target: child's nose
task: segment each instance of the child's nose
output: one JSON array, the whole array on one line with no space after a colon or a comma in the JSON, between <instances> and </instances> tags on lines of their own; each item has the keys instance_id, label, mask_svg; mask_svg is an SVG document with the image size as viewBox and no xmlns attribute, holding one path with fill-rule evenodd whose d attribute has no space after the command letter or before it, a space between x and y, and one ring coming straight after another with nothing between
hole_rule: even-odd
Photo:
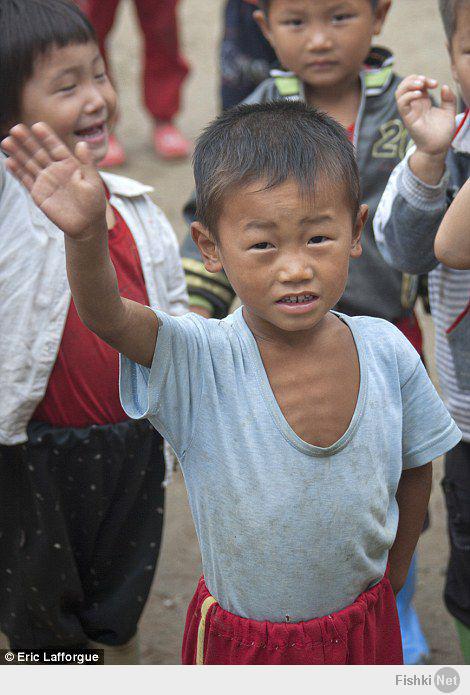
<instances>
[{"instance_id":1,"label":"child's nose","mask_svg":"<svg viewBox=\"0 0 470 695\"><path fill-rule=\"evenodd\" d=\"M86 107L87 111L91 112L98 111L102 109L106 106L106 101L101 91L97 86L93 85L88 89L86 97Z\"/></svg>"},{"instance_id":2,"label":"child's nose","mask_svg":"<svg viewBox=\"0 0 470 695\"><path fill-rule=\"evenodd\" d=\"M312 27L308 37L307 48L313 52L322 52L331 49L332 45L331 36L327 26L320 24Z\"/></svg>"},{"instance_id":3,"label":"child's nose","mask_svg":"<svg viewBox=\"0 0 470 695\"><path fill-rule=\"evenodd\" d=\"M303 282L313 279L314 274L311 264L299 259L293 259L291 258L285 262L279 271L278 278L281 283L287 283L291 284Z\"/></svg>"}]
</instances>

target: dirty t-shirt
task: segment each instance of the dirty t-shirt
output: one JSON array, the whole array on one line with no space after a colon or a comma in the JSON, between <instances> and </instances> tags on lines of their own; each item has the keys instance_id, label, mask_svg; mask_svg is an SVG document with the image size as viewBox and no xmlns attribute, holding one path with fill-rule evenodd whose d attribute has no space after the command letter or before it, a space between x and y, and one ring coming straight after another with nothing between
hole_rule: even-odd
<instances>
[{"instance_id":1,"label":"dirty t-shirt","mask_svg":"<svg viewBox=\"0 0 470 695\"><path fill-rule=\"evenodd\" d=\"M206 320L192 313L175 319L157 311L161 323L152 368L148 369L121 357L121 398L124 409L133 418L147 417L174 449L180 459L201 550L204 575L208 589L224 609L246 618L276 622L307 620L335 612L351 604L359 594L382 578L398 524L398 508L395 496L402 470L423 465L457 445L461 435L430 381L417 353L394 326L378 318L340 316L352 330L360 362L360 387L356 408L348 429L336 443L324 449L301 440L286 421L274 397L255 340L240 309L222 321Z\"/></svg>"}]
</instances>

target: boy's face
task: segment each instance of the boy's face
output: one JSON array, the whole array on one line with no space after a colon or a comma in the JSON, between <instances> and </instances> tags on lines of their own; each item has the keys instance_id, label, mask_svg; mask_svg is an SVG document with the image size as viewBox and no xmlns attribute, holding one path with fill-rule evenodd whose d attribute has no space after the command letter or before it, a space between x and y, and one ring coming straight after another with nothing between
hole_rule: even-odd
<instances>
[{"instance_id":1,"label":"boy's face","mask_svg":"<svg viewBox=\"0 0 470 695\"><path fill-rule=\"evenodd\" d=\"M108 144L108 127L112 122L116 109L116 94L106 74L103 60L95 43L91 41L83 44L74 43L63 47L53 47L36 59L33 74L24 87L22 95L21 120L29 126L38 121L44 121L50 126L72 151L79 141L86 141L96 163L106 155Z\"/></svg>"},{"instance_id":2,"label":"boy's face","mask_svg":"<svg viewBox=\"0 0 470 695\"><path fill-rule=\"evenodd\" d=\"M293 71L305 84L318 89L332 87L339 85L357 77L370 50L372 37L380 32L390 5L390 0L380 0L374 11L369 0L272 0L267 17L263 12L254 13L263 32L273 47L283 67Z\"/></svg>"},{"instance_id":3,"label":"boy's face","mask_svg":"<svg viewBox=\"0 0 470 695\"><path fill-rule=\"evenodd\" d=\"M466 3L460 6L457 16L456 31L452 39L450 47L450 52L453 76L455 80L458 84L464 101L467 105L470 104L470 4Z\"/></svg>"},{"instance_id":4,"label":"boy's face","mask_svg":"<svg viewBox=\"0 0 470 695\"><path fill-rule=\"evenodd\" d=\"M261 190L264 184L260 181L240 189L226 199L218 224L218 240L214 241L199 223L193 224L193 237L200 247L207 271L218 272L223 268L245 308L250 326L267 332L302 331L313 328L338 301L343 293L347 279L349 259L361 254L360 234L367 215L367 206L362 206L354 225L352 219L351 208L344 191L333 185L318 185L313 197L308 199L301 195L297 182L290 180L273 188Z\"/></svg>"}]
</instances>

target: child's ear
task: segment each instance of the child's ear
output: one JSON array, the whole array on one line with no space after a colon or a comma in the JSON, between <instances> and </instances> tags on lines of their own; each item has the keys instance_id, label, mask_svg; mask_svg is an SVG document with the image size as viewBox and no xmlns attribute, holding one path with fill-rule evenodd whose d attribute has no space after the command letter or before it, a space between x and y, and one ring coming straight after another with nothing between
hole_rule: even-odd
<instances>
[{"instance_id":1,"label":"child's ear","mask_svg":"<svg viewBox=\"0 0 470 695\"><path fill-rule=\"evenodd\" d=\"M198 247L201 254L205 269L209 272L214 273L220 272L223 268L222 264L219 257L218 247L216 242L213 238L208 229L199 222L197 221L191 224L191 235L193 240Z\"/></svg>"},{"instance_id":2,"label":"child's ear","mask_svg":"<svg viewBox=\"0 0 470 695\"><path fill-rule=\"evenodd\" d=\"M368 217L369 208L366 204L362 204L357 214L356 219L353 230L351 245L350 256L354 258L358 257L362 254L362 250L361 239L362 231L364 227Z\"/></svg>"},{"instance_id":3,"label":"child's ear","mask_svg":"<svg viewBox=\"0 0 470 695\"><path fill-rule=\"evenodd\" d=\"M260 10L253 11L253 19L255 20L264 36L273 47L271 31L270 29L269 22L264 11Z\"/></svg>"},{"instance_id":4,"label":"child's ear","mask_svg":"<svg viewBox=\"0 0 470 695\"><path fill-rule=\"evenodd\" d=\"M384 23L390 9L393 0L379 0L379 1L374 11L374 19L373 34L378 35L381 33Z\"/></svg>"}]
</instances>

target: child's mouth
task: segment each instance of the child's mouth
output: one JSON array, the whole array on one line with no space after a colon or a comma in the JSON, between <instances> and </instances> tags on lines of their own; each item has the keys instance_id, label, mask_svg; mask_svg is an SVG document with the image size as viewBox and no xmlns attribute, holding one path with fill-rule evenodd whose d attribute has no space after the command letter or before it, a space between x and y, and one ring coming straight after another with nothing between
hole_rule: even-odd
<instances>
[{"instance_id":1,"label":"child's mouth","mask_svg":"<svg viewBox=\"0 0 470 695\"><path fill-rule=\"evenodd\" d=\"M106 135L107 131L106 123L103 123L96 125L83 129L75 131L75 135L81 139L91 144L97 143L101 143L104 139Z\"/></svg>"},{"instance_id":2,"label":"child's mouth","mask_svg":"<svg viewBox=\"0 0 470 695\"><path fill-rule=\"evenodd\" d=\"M302 304L312 302L317 298L315 295L309 294L303 295L294 295L285 297L280 300L278 300L277 304Z\"/></svg>"},{"instance_id":3,"label":"child's mouth","mask_svg":"<svg viewBox=\"0 0 470 695\"><path fill-rule=\"evenodd\" d=\"M301 314L310 312L314 307L318 299L318 296L311 294L301 294L297 295L288 295L277 301L276 304L282 312L290 314Z\"/></svg>"}]
</instances>

